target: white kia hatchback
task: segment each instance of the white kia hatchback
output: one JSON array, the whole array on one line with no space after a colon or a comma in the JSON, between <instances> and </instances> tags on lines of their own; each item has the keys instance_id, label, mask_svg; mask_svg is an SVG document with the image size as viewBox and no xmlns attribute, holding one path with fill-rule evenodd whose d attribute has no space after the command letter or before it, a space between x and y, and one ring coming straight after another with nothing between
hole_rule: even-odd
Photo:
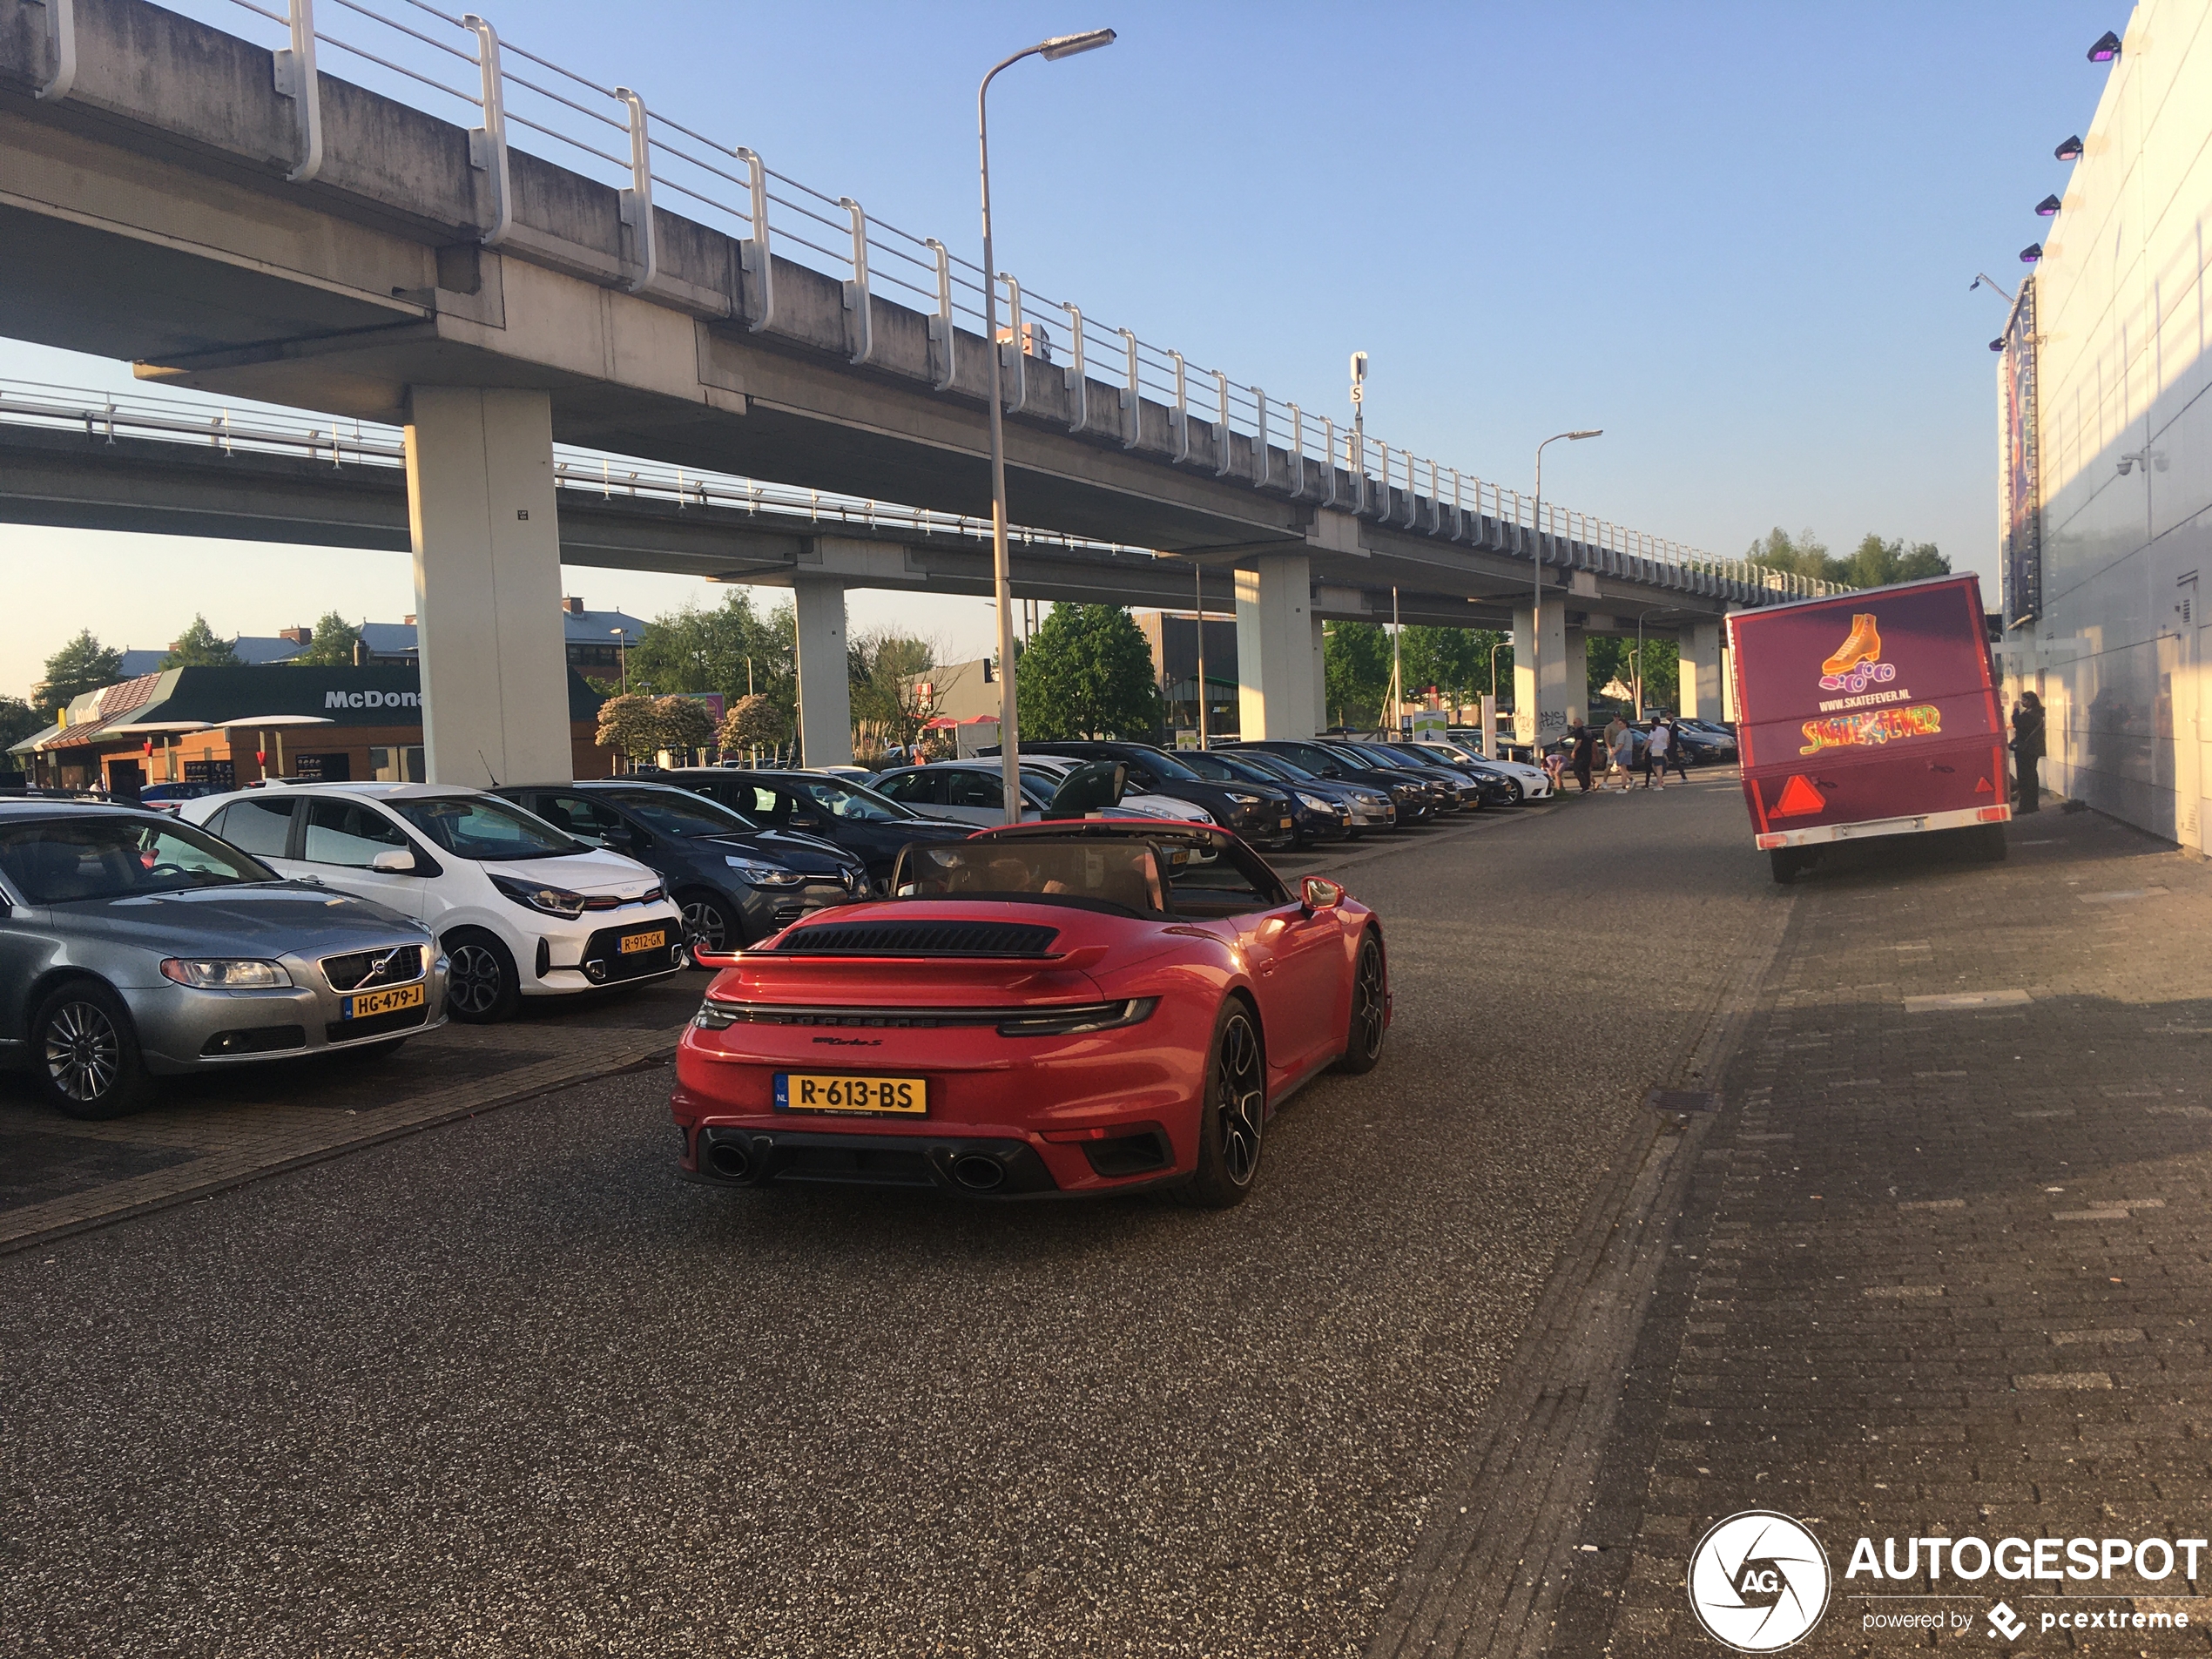
<instances>
[{"instance_id":1,"label":"white kia hatchback","mask_svg":"<svg viewBox=\"0 0 2212 1659\"><path fill-rule=\"evenodd\" d=\"M489 1022L511 1016L524 996L559 995L660 977L688 966L681 915L655 872L626 856L581 841L507 800L477 791L430 784L270 784L183 803L182 815L292 878L367 899L428 924L449 960L448 1011L458 1022Z\"/></svg>"}]
</instances>

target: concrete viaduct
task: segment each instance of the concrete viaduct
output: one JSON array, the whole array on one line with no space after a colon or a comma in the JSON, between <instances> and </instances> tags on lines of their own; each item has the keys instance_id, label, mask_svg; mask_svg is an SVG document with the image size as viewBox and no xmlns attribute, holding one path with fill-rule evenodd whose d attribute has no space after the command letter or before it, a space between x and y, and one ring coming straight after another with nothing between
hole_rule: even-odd
<instances>
[{"instance_id":1,"label":"concrete viaduct","mask_svg":"<svg viewBox=\"0 0 2212 1659\"><path fill-rule=\"evenodd\" d=\"M647 495L591 500L556 482L556 441L709 474L759 478L988 521L983 339L961 327L950 258L934 242L935 308L889 300L870 265L887 242L851 201L849 277L826 274L772 251L769 175L750 151L710 152L750 175L747 210L727 229L654 206L653 186L705 152L620 88L632 160L627 189L552 164L506 142L509 82L489 25L474 24L480 125L466 128L319 70L307 0L293 0L292 47L273 51L137 0L0 0L0 286L13 335L132 361L141 380L401 426L403 466L344 468L133 436L96 446L17 426L0 436L0 514L26 521L412 549L433 779L566 775L557 613L562 559L789 584L797 607L802 722L814 763L845 758L844 598L848 585L987 591L988 558L973 536L902 524L823 528ZM1570 635L1660 615L1681 631L1685 711L1718 709L1720 616L1797 595L1800 583L1548 508L1540 525L1518 496L1372 443L1339 449L1334 428L1216 374L1195 401L1179 355L1164 396L1130 334L1121 380L1092 375L1082 351L1098 331L1072 314L1065 366L1015 318L1007 341L1009 487L1017 520L1075 542L1017 543L1019 589L1029 597L1186 604L1191 561L1220 568L1236 604L1246 731L1308 733L1319 717L1321 619L1385 614L1393 587L1408 619L1539 630L1543 683L1516 687L1548 732L1581 699ZM1548 566L1541 615L1527 605L1532 558Z\"/></svg>"}]
</instances>

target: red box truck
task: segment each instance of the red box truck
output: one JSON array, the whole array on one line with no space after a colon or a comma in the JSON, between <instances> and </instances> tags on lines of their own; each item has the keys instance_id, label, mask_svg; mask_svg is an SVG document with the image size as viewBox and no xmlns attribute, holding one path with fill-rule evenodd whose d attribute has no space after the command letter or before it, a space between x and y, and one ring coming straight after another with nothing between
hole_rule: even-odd
<instances>
[{"instance_id":1,"label":"red box truck","mask_svg":"<svg viewBox=\"0 0 2212 1659\"><path fill-rule=\"evenodd\" d=\"M1789 883L1825 843L1910 833L1946 833L1989 860L2005 856L2004 824L2011 816L2005 729L1993 683L1978 578L1966 574L1743 612L1728 617L1743 790L1759 846L1770 852L1776 881Z\"/></svg>"}]
</instances>

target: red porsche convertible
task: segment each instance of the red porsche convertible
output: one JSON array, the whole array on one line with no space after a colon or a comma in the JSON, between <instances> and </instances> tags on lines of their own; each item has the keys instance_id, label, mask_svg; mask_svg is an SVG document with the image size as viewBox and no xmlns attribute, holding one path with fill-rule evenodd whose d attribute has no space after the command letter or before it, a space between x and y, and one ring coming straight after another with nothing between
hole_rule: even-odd
<instances>
[{"instance_id":1,"label":"red porsche convertible","mask_svg":"<svg viewBox=\"0 0 2212 1659\"><path fill-rule=\"evenodd\" d=\"M1294 895L1259 856L1231 833L1204 824L1092 819L1015 826L902 852L889 899L816 912L756 948L707 962L724 966L679 1046L672 1103L686 1172L704 1181L747 1186L780 1179L922 1186L993 1197L1089 1193L1180 1184L1195 1203L1220 1207L1241 1202L1258 1176L1268 1118L1294 1090L1325 1068L1364 1073L1379 1061L1392 1008L1379 921L1332 881L1308 876Z\"/></svg>"}]
</instances>

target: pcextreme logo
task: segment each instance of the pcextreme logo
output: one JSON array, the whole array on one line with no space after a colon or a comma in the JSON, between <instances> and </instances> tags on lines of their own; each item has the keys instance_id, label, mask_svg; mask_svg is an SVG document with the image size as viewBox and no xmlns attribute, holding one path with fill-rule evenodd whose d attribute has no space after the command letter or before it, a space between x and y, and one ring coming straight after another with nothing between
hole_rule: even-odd
<instances>
[{"instance_id":1,"label":"pcextreme logo","mask_svg":"<svg viewBox=\"0 0 2212 1659\"><path fill-rule=\"evenodd\" d=\"M1812 1630L1827 1607L1831 1581L1829 1564L1820 1542L1798 1521L1776 1512L1752 1510L1730 1516L1712 1527L1700 1541L1690 1559L1687 1586L1691 1608L1708 1635L1739 1653L1770 1653L1793 1646Z\"/></svg>"},{"instance_id":2,"label":"pcextreme logo","mask_svg":"<svg viewBox=\"0 0 2212 1659\"><path fill-rule=\"evenodd\" d=\"M1852 631L1838 651L1822 664L1820 687L1825 691L1860 693L1871 684L1892 682L1897 675L1895 666L1882 660L1882 644L1875 614L1858 613L1852 617Z\"/></svg>"}]
</instances>

